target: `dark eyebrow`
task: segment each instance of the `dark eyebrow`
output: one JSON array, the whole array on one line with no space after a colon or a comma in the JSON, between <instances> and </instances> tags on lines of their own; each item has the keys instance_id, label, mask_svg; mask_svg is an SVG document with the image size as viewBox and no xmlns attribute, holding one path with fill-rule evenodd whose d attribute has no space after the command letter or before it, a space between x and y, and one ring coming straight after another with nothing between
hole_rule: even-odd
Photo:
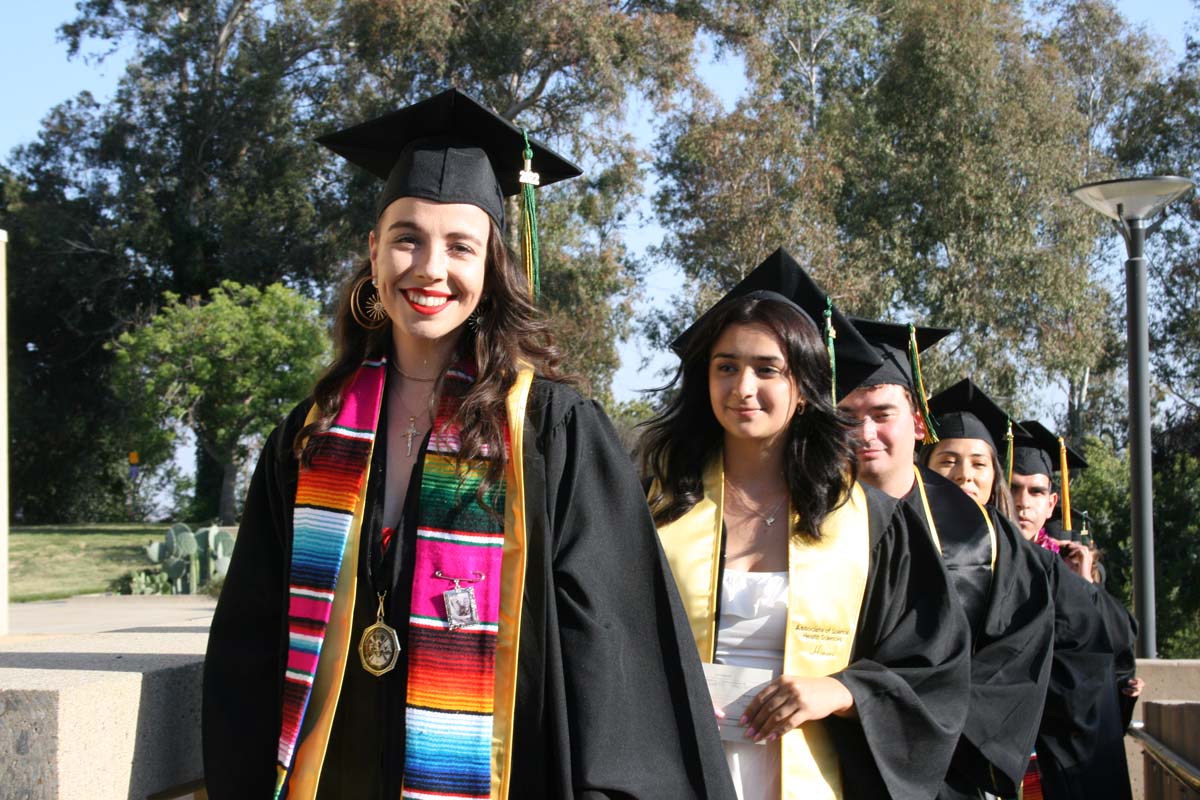
<instances>
[{"instance_id":1,"label":"dark eyebrow","mask_svg":"<svg viewBox=\"0 0 1200 800\"><path fill-rule=\"evenodd\" d=\"M451 232L446 235L447 239L453 241L466 240L482 248L483 243L478 237L471 233L457 232ZM387 229L387 233L397 229L402 229L417 232L422 232L422 229L415 223L410 220L402 219L394 221Z\"/></svg>"},{"instance_id":2,"label":"dark eyebrow","mask_svg":"<svg viewBox=\"0 0 1200 800\"><path fill-rule=\"evenodd\" d=\"M783 358L776 356L759 355L749 357L749 360L772 363L783 363ZM717 352L711 355L710 360L714 360L720 358L737 360L746 356L736 353Z\"/></svg>"}]
</instances>

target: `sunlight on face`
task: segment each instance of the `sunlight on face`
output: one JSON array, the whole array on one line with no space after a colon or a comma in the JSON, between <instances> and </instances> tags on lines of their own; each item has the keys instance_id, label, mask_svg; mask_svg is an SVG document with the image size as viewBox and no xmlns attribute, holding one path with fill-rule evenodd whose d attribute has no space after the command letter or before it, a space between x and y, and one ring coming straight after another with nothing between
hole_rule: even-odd
<instances>
[{"instance_id":1,"label":"sunlight on face","mask_svg":"<svg viewBox=\"0 0 1200 800\"><path fill-rule=\"evenodd\" d=\"M1049 476L1043 474L1025 475L1014 472L1012 476L1011 487L1017 522L1023 536L1031 540L1035 538L1052 514L1057 504L1058 496L1054 491Z\"/></svg>"},{"instance_id":2,"label":"sunlight on face","mask_svg":"<svg viewBox=\"0 0 1200 800\"><path fill-rule=\"evenodd\" d=\"M714 415L728 436L770 442L780 436L786 429L796 411L800 399L798 387L789 370L779 341L765 326L750 324L731 324L724 329L712 348L709 364L709 394Z\"/></svg>"},{"instance_id":3,"label":"sunlight on face","mask_svg":"<svg viewBox=\"0 0 1200 800\"><path fill-rule=\"evenodd\" d=\"M457 333L481 299L486 271L487 247L490 234L490 219L482 209L470 204L447 204L405 196L390 204L369 237L372 276L377 282L378 293L391 320L398 346L404 346L406 340L438 340Z\"/></svg>"},{"instance_id":4,"label":"sunlight on face","mask_svg":"<svg viewBox=\"0 0 1200 800\"><path fill-rule=\"evenodd\" d=\"M987 442L979 439L964 439L953 438L940 440L934 447L928 464L930 468L959 485L963 490L980 504L985 504L990 501L995 478L991 447Z\"/></svg>"}]
</instances>

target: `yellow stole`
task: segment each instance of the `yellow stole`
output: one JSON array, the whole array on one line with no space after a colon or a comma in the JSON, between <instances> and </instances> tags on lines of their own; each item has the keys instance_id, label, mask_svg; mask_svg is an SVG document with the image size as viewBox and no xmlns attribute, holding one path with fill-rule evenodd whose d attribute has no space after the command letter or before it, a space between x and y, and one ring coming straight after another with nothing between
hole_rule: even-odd
<instances>
[{"instance_id":1,"label":"yellow stole","mask_svg":"<svg viewBox=\"0 0 1200 800\"><path fill-rule=\"evenodd\" d=\"M507 398L507 418L511 444L511 457L506 465L505 539L502 572L501 603L494 673L495 696L491 765L491 799L504 800L508 796L517 677L521 611L524 592L526 528L523 462L523 437L527 400L534 373L522 368ZM289 800L311 800L315 798L350 649L361 531L368 482L364 482L355 511L339 574L330 618L295 759L288 795ZM316 419L315 404L305 425Z\"/></svg>"},{"instance_id":2,"label":"yellow stole","mask_svg":"<svg viewBox=\"0 0 1200 800\"><path fill-rule=\"evenodd\" d=\"M789 596L783 674L822 678L844 669L850 661L870 564L870 531L865 491L856 483L847 502L828 515L820 528L821 540L814 542L789 534ZM718 457L703 474L704 498L682 517L659 528L659 535L672 570L703 662L712 662L716 644L716 612L723 531L723 463ZM842 798L841 768L834 747L823 721L812 721L782 736L782 798Z\"/></svg>"},{"instance_id":3,"label":"yellow stole","mask_svg":"<svg viewBox=\"0 0 1200 800\"><path fill-rule=\"evenodd\" d=\"M928 530L939 554L943 553L942 547L934 516L929 501L923 478L919 468L914 464L915 483L918 489L921 500L924 515ZM998 545L996 532L989 515L984 507L976 503L980 510L989 533L990 547L990 564L994 574L996 562Z\"/></svg>"}]
</instances>

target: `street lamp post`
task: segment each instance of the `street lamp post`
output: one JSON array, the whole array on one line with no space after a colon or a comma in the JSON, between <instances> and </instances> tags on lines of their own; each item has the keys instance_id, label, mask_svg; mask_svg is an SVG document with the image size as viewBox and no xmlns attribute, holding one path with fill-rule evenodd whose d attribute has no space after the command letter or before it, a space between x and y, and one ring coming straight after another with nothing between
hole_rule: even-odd
<instances>
[{"instance_id":1,"label":"street lamp post","mask_svg":"<svg viewBox=\"0 0 1200 800\"><path fill-rule=\"evenodd\" d=\"M1129 431L1131 485L1131 529L1133 541L1134 607L1139 626L1137 657L1156 658L1153 522L1149 384L1149 344L1146 281L1147 261L1144 256L1145 241L1163 222L1164 217L1150 223L1165 207L1194 187L1193 181L1175 176L1153 176L1141 178L1122 179L1086 184L1071 191L1072 196L1114 221L1126 244L1128 258L1125 263L1127 298Z\"/></svg>"}]
</instances>

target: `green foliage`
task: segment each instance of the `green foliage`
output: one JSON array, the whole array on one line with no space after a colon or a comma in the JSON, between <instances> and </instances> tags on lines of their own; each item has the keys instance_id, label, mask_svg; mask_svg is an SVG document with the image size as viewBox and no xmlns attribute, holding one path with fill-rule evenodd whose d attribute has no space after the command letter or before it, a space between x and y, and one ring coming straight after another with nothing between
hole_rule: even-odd
<instances>
[{"instance_id":1,"label":"green foliage","mask_svg":"<svg viewBox=\"0 0 1200 800\"><path fill-rule=\"evenodd\" d=\"M82 594L103 592L116 577L145 569L147 565L144 545L150 537L161 535L161 526L112 524L108 525L32 526L11 526L9 540L9 597L15 602L62 598Z\"/></svg>"},{"instance_id":2,"label":"green foliage","mask_svg":"<svg viewBox=\"0 0 1200 800\"><path fill-rule=\"evenodd\" d=\"M1083 453L1090 466L1071 477L1071 505L1075 512L1087 511L1090 523L1090 528L1106 571L1106 589L1128 606L1132 601L1132 544L1129 532L1130 517L1129 464L1127 453L1117 453L1106 440L1092 437L1084 442Z\"/></svg>"},{"instance_id":3,"label":"green foliage","mask_svg":"<svg viewBox=\"0 0 1200 800\"><path fill-rule=\"evenodd\" d=\"M623 125L629 101L639 95L661 111L673 105L677 95L696 86L691 62L696 24L677 14L672 5L640 0L618 4L554 0L380 3L369 0L345 0L331 36L333 46L353 51L354 56L339 63L332 107L338 118L349 120L384 111L452 85L468 91L507 118L585 164L588 177L539 193L543 247L543 306L550 316L569 371L581 375L599 398L606 399L617 362L616 343L628 334L639 270L625 251L620 231L642 188L641 159ZM374 223L373 205L377 187L348 168L345 200L352 210L352 228L365 230ZM509 205L509 219L515 218L515 205Z\"/></svg>"},{"instance_id":4,"label":"green foliage","mask_svg":"<svg viewBox=\"0 0 1200 800\"><path fill-rule=\"evenodd\" d=\"M1196 508L1200 506L1200 460L1190 454L1177 452L1161 459L1156 465L1154 484L1156 587L1158 638L1161 657L1170 658L1200 658L1200 643L1194 625L1200 614L1200 550L1196 547L1200 538L1200 522L1196 515Z\"/></svg>"},{"instance_id":5,"label":"green foliage","mask_svg":"<svg viewBox=\"0 0 1200 800\"><path fill-rule=\"evenodd\" d=\"M156 568L126 573L110 582L108 589L111 593L126 595L164 595L172 593L170 581L165 573Z\"/></svg>"},{"instance_id":6,"label":"green foliage","mask_svg":"<svg viewBox=\"0 0 1200 800\"><path fill-rule=\"evenodd\" d=\"M167 292L164 305L145 325L120 335L112 345L117 359L113 372L113 389L130 410L134 428L140 432L137 448L150 465L168 458L176 434L183 426L195 432L198 446L225 468L220 509L223 523L233 523L236 468L248 457L247 439L267 434L290 407L306 395L329 356L329 343L319 305L276 283L262 290L227 281L211 291L208 303Z\"/></svg>"},{"instance_id":7,"label":"green foliage","mask_svg":"<svg viewBox=\"0 0 1200 800\"><path fill-rule=\"evenodd\" d=\"M1087 65L1081 57L1067 63L1061 53L1082 39L1070 14L1048 32L1038 31L1017 3L981 0L877 2L769 0L733 4L713 0L705 20L724 45L745 55L752 92L730 115L702 104L669 120L662 143L657 213L671 232L662 252L682 269L689 281L675 311L648 322L654 341L662 346L696 310L716 298L776 245L792 248L846 311L956 327L962 334L929 354L932 389L967 372L1019 409L1022 393L1055 380L1078 381L1104 364L1114 333L1109 294L1090 263L1099 227L1064 191L1085 179L1092 139L1091 119L1078 108Z\"/></svg>"},{"instance_id":8,"label":"green foliage","mask_svg":"<svg viewBox=\"0 0 1200 800\"><path fill-rule=\"evenodd\" d=\"M659 410L654 404L644 398L615 403L608 406L610 419L627 453L634 454L637 445L641 434L640 426L649 421Z\"/></svg>"}]
</instances>

